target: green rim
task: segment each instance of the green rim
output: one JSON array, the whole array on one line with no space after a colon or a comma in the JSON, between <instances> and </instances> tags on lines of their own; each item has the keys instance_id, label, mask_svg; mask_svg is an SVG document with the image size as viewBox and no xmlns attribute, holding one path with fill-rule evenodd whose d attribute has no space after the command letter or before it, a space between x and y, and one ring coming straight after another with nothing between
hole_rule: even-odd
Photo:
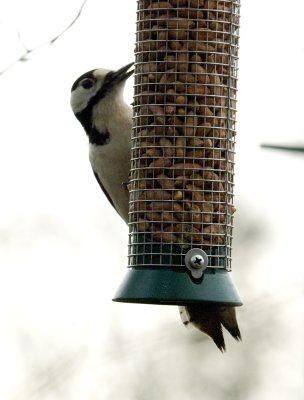
<instances>
[{"instance_id":1,"label":"green rim","mask_svg":"<svg viewBox=\"0 0 304 400\"><path fill-rule=\"evenodd\" d=\"M193 280L185 270L181 270L165 267L159 267L139 268L129 268L123 281L114 296L113 301L120 302L153 304L176 305L199 302L200 303L208 302L241 306L242 302L236 288L233 283L229 272L224 269L207 268L204 272L203 277L197 281Z\"/></svg>"}]
</instances>

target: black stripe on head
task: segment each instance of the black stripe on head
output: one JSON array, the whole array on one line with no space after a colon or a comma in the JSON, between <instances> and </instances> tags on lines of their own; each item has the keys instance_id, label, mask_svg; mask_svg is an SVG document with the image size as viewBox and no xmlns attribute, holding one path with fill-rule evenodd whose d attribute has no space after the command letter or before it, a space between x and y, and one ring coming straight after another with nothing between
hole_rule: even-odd
<instances>
[{"instance_id":1,"label":"black stripe on head","mask_svg":"<svg viewBox=\"0 0 304 400\"><path fill-rule=\"evenodd\" d=\"M95 79L93 72L94 74L95 69L92 70L87 72L82 75L78 78L77 79L73 84L71 90L71 92L75 90L78 86L80 82L81 81L86 78L92 79L96 80Z\"/></svg>"},{"instance_id":2,"label":"black stripe on head","mask_svg":"<svg viewBox=\"0 0 304 400\"><path fill-rule=\"evenodd\" d=\"M109 71L106 75L103 82L101 87L95 95L90 100L87 106L88 107L92 109L96 103L97 104L102 98L104 98L108 92L112 89L115 83L112 79L113 71Z\"/></svg>"},{"instance_id":3,"label":"black stripe on head","mask_svg":"<svg viewBox=\"0 0 304 400\"><path fill-rule=\"evenodd\" d=\"M91 108L87 106L85 109L80 112L75 114L76 117L79 121L83 127L88 136L89 134L89 133L92 128L92 110Z\"/></svg>"}]
</instances>

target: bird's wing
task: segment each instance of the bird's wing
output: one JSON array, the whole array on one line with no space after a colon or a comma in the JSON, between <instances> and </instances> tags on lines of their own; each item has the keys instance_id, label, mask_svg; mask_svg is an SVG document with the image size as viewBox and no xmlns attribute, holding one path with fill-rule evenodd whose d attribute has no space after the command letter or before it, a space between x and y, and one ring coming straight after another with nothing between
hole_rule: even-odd
<instances>
[{"instance_id":1,"label":"bird's wing","mask_svg":"<svg viewBox=\"0 0 304 400\"><path fill-rule=\"evenodd\" d=\"M102 190L110 203L117 212L118 212L108 192L107 192L99 178L98 174L93 170L94 175Z\"/></svg>"}]
</instances>

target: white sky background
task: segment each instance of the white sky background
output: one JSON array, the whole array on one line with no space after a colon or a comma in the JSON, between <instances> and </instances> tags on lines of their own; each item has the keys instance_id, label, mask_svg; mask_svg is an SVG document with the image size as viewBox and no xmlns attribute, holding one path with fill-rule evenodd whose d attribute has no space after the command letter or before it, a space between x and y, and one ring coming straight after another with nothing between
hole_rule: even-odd
<instances>
[{"instance_id":1,"label":"white sky background","mask_svg":"<svg viewBox=\"0 0 304 400\"><path fill-rule=\"evenodd\" d=\"M118 68L132 61L135 37L135 0L89 0L78 22L51 47L45 47L32 54L29 62L17 64L0 77L0 171L1 193L0 224L0 398L17 400L40 399L113 399L113 385L118 385L114 378L130 363L132 372L140 370L142 361L139 356L115 363L109 359L118 357L109 343L114 336L122 349L131 346L130 353L135 354L159 346L155 339L147 340L161 329L165 347L174 347L174 337L166 338L166 326L173 327L185 343L192 335L181 327L176 308L114 304L110 301L125 272L127 248L127 229L101 194L89 165L87 138L70 110L69 99L72 82L83 72L97 67ZM236 235L238 220L255 218L266 231L265 245L257 246L256 258L248 260L248 293L238 282L238 267L246 271L247 263L238 266L238 248L235 253L233 276L246 304L240 311L240 323L244 339L243 344L235 344L228 339L228 353L223 356L213 351L218 371L229 372L229 357L246 358L246 331L259 330L259 311L254 299L269 298L279 304L275 311L281 315L278 329L282 335L258 349L258 365L264 372L257 385L256 397L240 397L245 400L264 399L300 399L303 395L303 309L300 286L303 282L303 182L304 156L260 150L260 142L285 143L304 143L303 110L304 30L303 26L304 4L302 0L281 1L243 0L242 7L237 137L236 200L239 211L236 220ZM0 70L24 52L17 36L18 30L28 48L34 47L56 35L73 19L80 6L80 2L3 0L0 4ZM62 362L58 367L63 373L52 380L53 370L45 360L57 360L54 355L63 353ZM126 99L132 102L132 83L130 79L126 92ZM163 350L161 363L169 363L173 356ZM67 388L59 380L72 382ZM51 383L44 382L43 370ZM94 383L100 392L93 393ZM120 395L124 398L124 381ZM47 392L48 384L53 391Z\"/></svg>"}]
</instances>

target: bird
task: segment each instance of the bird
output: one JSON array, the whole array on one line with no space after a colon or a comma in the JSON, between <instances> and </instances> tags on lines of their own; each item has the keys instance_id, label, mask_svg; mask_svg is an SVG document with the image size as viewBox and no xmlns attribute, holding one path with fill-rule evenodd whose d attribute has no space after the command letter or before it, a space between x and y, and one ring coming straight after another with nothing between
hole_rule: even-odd
<instances>
[{"instance_id":1,"label":"bird","mask_svg":"<svg viewBox=\"0 0 304 400\"><path fill-rule=\"evenodd\" d=\"M123 94L126 81L133 73L133 62L115 71L103 68L91 70L78 77L72 85L70 101L72 111L84 129L89 141L89 158L94 175L106 197L124 221L128 222L129 202L129 194L124 185L129 179L132 123L132 107L124 101Z\"/></svg>"},{"instance_id":2,"label":"bird","mask_svg":"<svg viewBox=\"0 0 304 400\"><path fill-rule=\"evenodd\" d=\"M89 158L93 172L101 188L109 201L124 221L128 224L129 200L129 194L125 187L129 179L131 151L132 109L122 98L126 80L133 74L132 62L115 71L101 68L89 71L80 76L72 85L70 102L72 110L84 129L89 141ZM190 324L213 339L216 345L222 352L226 350L222 327L223 325L236 340L242 340L236 317L235 307L221 304L198 303L194 304L181 305L179 309L182 322L186 325Z\"/></svg>"}]
</instances>

